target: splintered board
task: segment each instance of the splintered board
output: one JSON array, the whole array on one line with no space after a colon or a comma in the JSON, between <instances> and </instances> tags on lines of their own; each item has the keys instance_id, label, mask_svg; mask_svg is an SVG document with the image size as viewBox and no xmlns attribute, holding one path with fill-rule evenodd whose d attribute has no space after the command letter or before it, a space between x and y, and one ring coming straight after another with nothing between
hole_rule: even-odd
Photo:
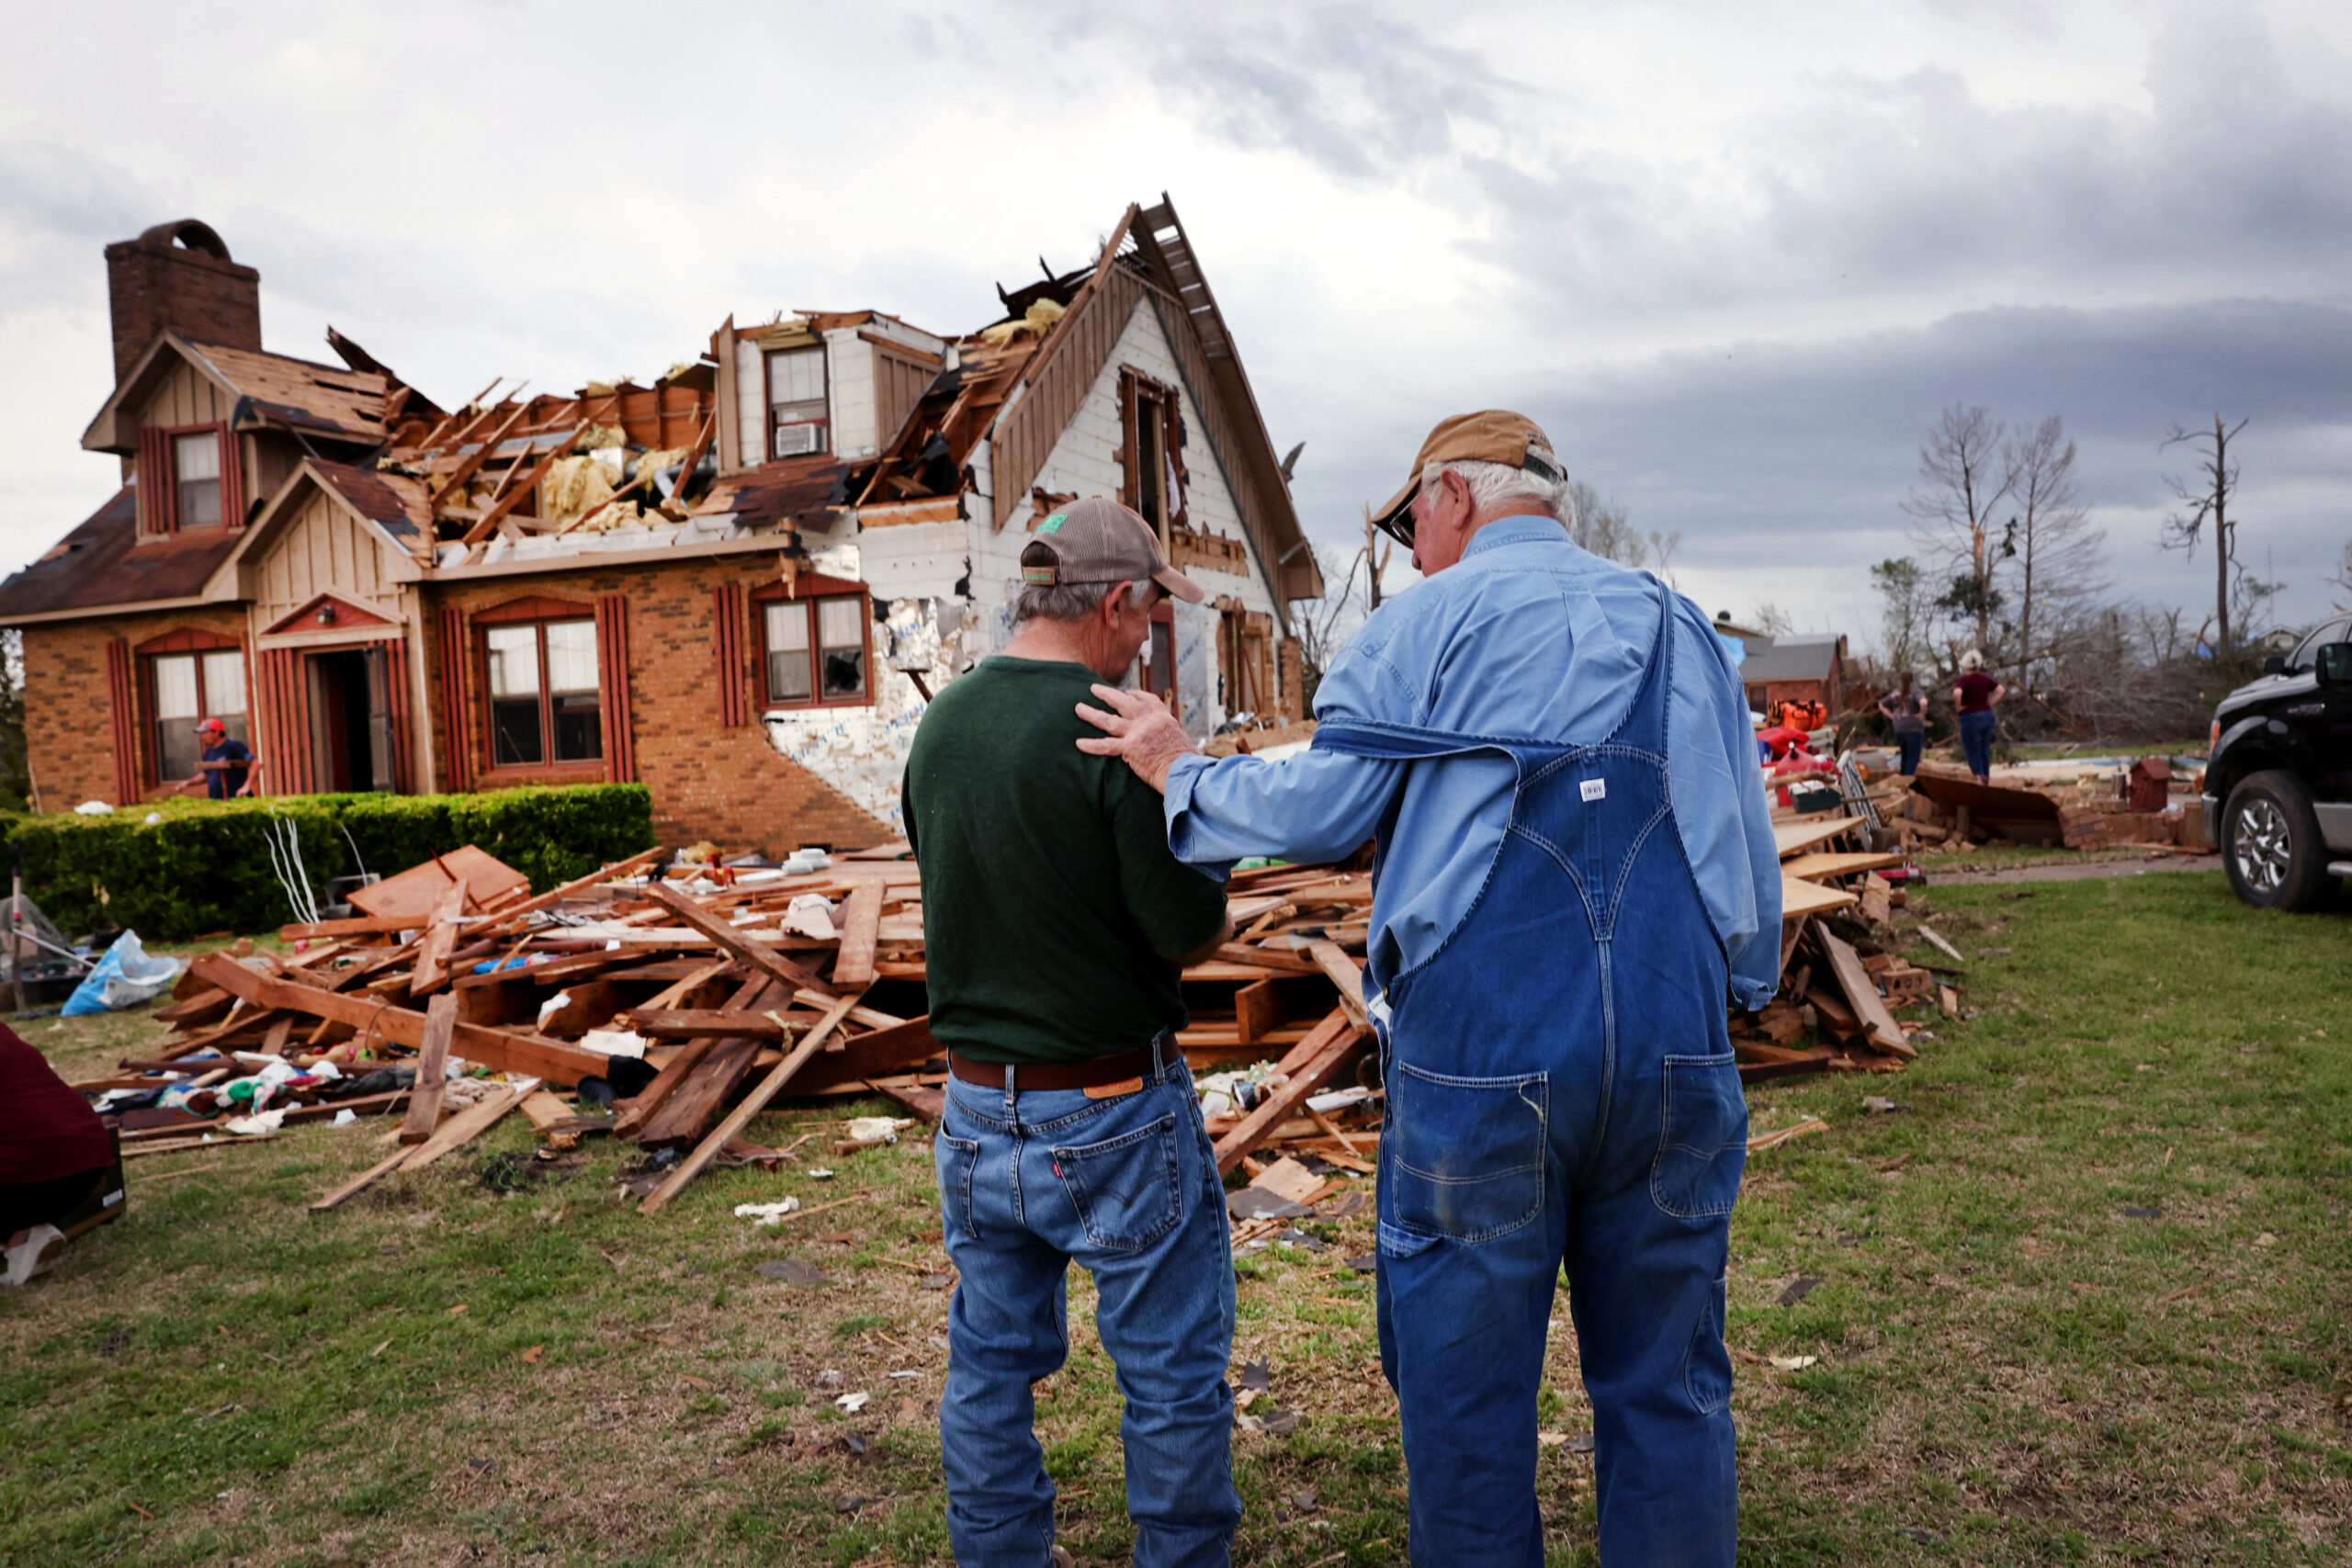
<instances>
[{"instance_id":1,"label":"splintered board","mask_svg":"<svg viewBox=\"0 0 2352 1568\"><path fill-rule=\"evenodd\" d=\"M1784 923L1852 905L1859 901L1857 894L1841 889L1827 887L1816 883L1800 880L1784 874L1782 882L1782 919Z\"/></svg>"},{"instance_id":2,"label":"splintered board","mask_svg":"<svg viewBox=\"0 0 2352 1568\"><path fill-rule=\"evenodd\" d=\"M1811 822L1776 824L1773 829L1778 854L1784 859L1823 844L1860 825L1860 818L1842 816Z\"/></svg>"}]
</instances>

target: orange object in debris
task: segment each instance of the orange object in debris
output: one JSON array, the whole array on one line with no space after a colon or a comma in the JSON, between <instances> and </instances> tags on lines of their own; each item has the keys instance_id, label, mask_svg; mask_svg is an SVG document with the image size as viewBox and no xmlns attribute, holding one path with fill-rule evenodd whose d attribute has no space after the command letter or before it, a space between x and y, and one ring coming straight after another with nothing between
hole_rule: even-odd
<instances>
[{"instance_id":1,"label":"orange object in debris","mask_svg":"<svg viewBox=\"0 0 2352 1568\"><path fill-rule=\"evenodd\" d=\"M1787 728L1808 732L1823 728L1828 723L1828 712L1825 704L1819 701L1803 702L1792 699L1781 703L1781 724Z\"/></svg>"}]
</instances>

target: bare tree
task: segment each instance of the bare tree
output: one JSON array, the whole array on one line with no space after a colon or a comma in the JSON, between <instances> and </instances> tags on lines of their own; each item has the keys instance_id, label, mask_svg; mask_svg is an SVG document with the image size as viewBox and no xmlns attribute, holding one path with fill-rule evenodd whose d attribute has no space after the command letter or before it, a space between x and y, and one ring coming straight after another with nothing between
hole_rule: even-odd
<instances>
[{"instance_id":1,"label":"bare tree","mask_svg":"<svg viewBox=\"0 0 2352 1568\"><path fill-rule=\"evenodd\" d=\"M2017 481L2004 424L1983 407L1953 404L1941 412L1919 451L1919 479L1902 505L1915 522L1914 539L1951 583L1940 603L1973 626L1977 646L1990 654L1995 615L2002 601L1995 579L2000 561L2015 550L2013 537L1996 537L1996 517L2015 491Z\"/></svg>"},{"instance_id":2,"label":"bare tree","mask_svg":"<svg viewBox=\"0 0 2352 1568\"><path fill-rule=\"evenodd\" d=\"M1574 514L1568 525L1573 541L1593 554L1632 568L1651 570L1671 585L1670 560L1681 543L1681 533L1652 531L1645 535L1634 528L1623 505L1613 499L1604 499L1589 482L1571 479L1567 487Z\"/></svg>"},{"instance_id":3,"label":"bare tree","mask_svg":"<svg viewBox=\"0 0 2352 1568\"><path fill-rule=\"evenodd\" d=\"M2232 616L2233 579L2238 573L2235 532L2241 525L2228 515L2239 484L2239 466L2230 457L2230 444L2250 421L2250 415L2229 426L2217 412L2211 432L2188 430L2176 423L2158 449L2183 444L2195 449L2198 478L2194 486L2167 475L2166 482L2181 504L2164 522L2161 547L2185 549L2193 559L2194 549L2210 536L2215 556L2216 585L2217 657L2227 658L2233 649Z\"/></svg>"},{"instance_id":4,"label":"bare tree","mask_svg":"<svg viewBox=\"0 0 2352 1568\"><path fill-rule=\"evenodd\" d=\"M2336 586L2352 592L2352 542L2347 542L2332 581Z\"/></svg>"},{"instance_id":5,"label":"bare tree","mask_svg":"<svg viewBox=\"0 0 2352 1568\"><path fill-rule=\"evenodd\" d=\"M2098 570L2104 531L2090 525L2075 479L2076 445L2065 435L2062 419L2053 413L2008 442L2003 459L2013 479L2012 502L2018 507L2009 541L2016 554L2018 584L2017 594L2018 667L2020 679L2030 682L2036 660L2051 658L2058 630L2107 585Z\"/></svg>"}]
</instances>

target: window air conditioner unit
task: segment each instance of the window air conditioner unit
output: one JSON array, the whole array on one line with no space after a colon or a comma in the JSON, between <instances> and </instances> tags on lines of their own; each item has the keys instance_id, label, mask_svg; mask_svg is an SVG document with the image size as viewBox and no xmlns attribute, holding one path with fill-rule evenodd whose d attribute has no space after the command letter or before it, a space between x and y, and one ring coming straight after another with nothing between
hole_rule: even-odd
<instances>
[{"instance_id":1,"label":"window air conditioner unit","mask_svg":"<svg viewBox=\"0 0 2352 1568\"><path fill-rule=\"evenodd\" d=\"M774 456L783 457L817 454L825 450L824 424L811 422L777 426L774 434Z\"/></svg>"}]
</instances>

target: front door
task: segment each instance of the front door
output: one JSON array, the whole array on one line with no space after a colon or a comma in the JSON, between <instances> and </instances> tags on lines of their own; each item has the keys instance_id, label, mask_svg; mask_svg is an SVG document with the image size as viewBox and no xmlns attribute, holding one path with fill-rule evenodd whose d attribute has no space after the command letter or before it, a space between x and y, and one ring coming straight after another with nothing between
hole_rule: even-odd
<instances>
[{"instance_id":1,"label":"front door","mask_svg":"<svg viewBox=\"0 0 2352 1568\"><path fill-rule=\"evenodd\" d=\"M311 723L311 743L314 785L323 792L343 793L395 790L390 682L393 676L382 647L315 652L306 657Z\"/></svg>"}]
</instances>

